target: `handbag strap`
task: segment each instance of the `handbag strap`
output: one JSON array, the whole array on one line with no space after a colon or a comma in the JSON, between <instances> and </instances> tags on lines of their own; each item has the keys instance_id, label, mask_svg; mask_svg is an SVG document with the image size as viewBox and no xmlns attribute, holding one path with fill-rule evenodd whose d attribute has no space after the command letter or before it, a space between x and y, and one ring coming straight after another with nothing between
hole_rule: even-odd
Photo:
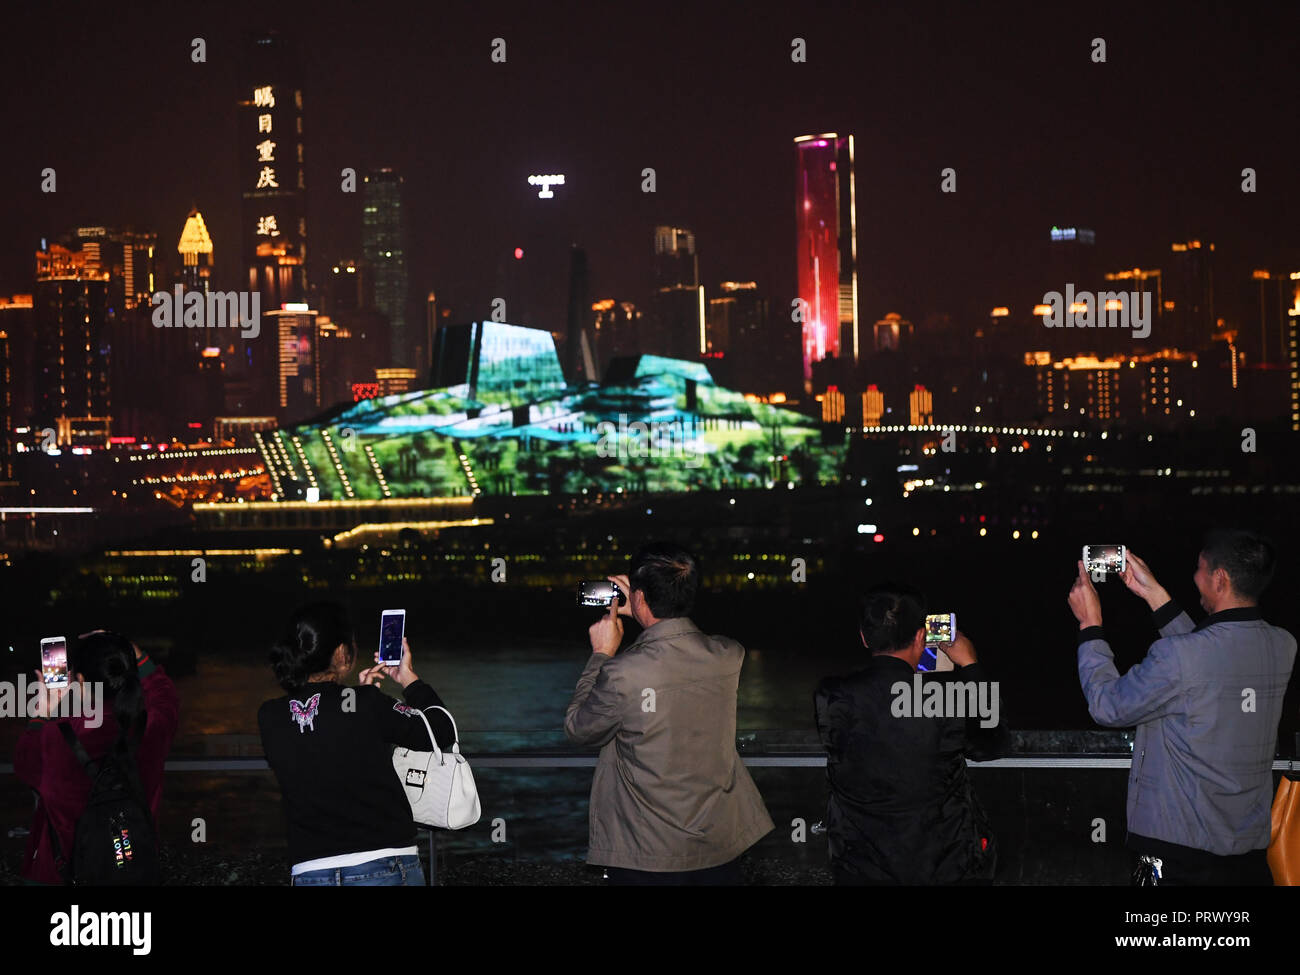
<instances>
[{"instance_id":1,"label":"handbag strap","mask_svg":"<svg viewBox=\"0 0 1300 975\"><path fill-rule=\"evenodd\" d=\"M423 709L415 708L415 712L419 714L426 727L433 747L433 751L440 761L443 753L439 746ZM458 740L458 730L454 718L446 708L439 706L432 706L444 712L452 723L453 729L453 741L452 752L459 755Z\"/></svg>"}]
</instances>

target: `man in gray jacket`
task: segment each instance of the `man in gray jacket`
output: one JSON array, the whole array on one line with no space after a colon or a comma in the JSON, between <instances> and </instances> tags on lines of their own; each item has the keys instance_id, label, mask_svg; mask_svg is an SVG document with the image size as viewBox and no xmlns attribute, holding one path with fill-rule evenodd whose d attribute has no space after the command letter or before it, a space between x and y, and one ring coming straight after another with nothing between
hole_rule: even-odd
<instances>
[{"instance_id":1,"label":"man in gray jacket","mask_svg":"<svg viewBox=\"0 0 1300 975\"><path fill-rule=\"evenodd\" d=\"M736 748L736 702L744 648L730 638L704 635L689 618L699 581L695 559L681 547L661 544L645 547L632 559L630 575L610 577L628 597L625 606L617 602L589 630L592 652L566 712L565 730L570 742L601 747L590 796L588 863L607 866L606 876L612 884L738 884L740 879L737 857L775 827ZM644 630L619 654L624 627L619 615L632 616Z\"/></svg>"},{"instance_id":2,"label":"man in gray jacket","mask_svg":"<svg viewBox=\"0 0 1300 975\"><path fill-rule=\"evenodd\" d=\"M1161 635L1141 662L1119 676L1103 631L1098 596L1081 562L1068 601L1078 621L1078 670L1091 715L1100 724L1111 727L1137 725L1127 804L1129 847L1140 855L1134 882L1168 884L1271 884L1265 852L1270 839L1271 772L1283 702L1298 646L1291 633L1263 622L1257 600L1272 578L1276 555L1270 543L1247 532L1211 532L1201 549L1194 581L1208 616L1197 625L1169 598L1144 561L1129 551L1123 580L1129 589L1146 601Z\"/></svg>"}]
</instances>

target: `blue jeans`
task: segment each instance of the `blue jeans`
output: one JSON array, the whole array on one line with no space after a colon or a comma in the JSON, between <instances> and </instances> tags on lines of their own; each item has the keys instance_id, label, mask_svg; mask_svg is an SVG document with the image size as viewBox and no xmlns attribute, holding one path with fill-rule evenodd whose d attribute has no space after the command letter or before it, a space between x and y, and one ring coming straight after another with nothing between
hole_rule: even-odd
<instances>
[{"instance_id":1,"label":"blue jeans","mask_svg":"<svg viewBox=\"0 0 1300 975\"><path fill-rule=\"evenodd\" d=\"M341 886L350 885L373 886L424 886L425 880L419 857L414 855L387 857L348 867L332 868L310 871L291 877L292 886Z\"/></svg>"}]
</instances>

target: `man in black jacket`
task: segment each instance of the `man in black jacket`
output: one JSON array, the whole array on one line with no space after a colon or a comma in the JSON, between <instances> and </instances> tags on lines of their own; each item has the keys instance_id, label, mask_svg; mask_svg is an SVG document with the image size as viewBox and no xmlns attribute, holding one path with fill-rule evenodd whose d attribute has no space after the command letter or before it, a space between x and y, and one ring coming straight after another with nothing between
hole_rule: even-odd
<instances>
[{"instance_id":1,"label":"man in black jacket","mask_svg":"<svg viewBox=\"0 0 1300 975\"><path fill-rule=\"evenodd\" d=\"M872 656L864 669L844 677L825 678L815 692L816 723L828 757L827 772L830 794L826 819L832 870L837 884L942 884L991 882L996 866L996 843L967 776L966 756L982 761L994 758L1004 749L1010 734L1001 718L997 682L988 682L970 641L961 632L942 647L957 669L946 672L916 672L925 648L925 612L922 594L904 586L880 586L868 593L863 605L859 635Z\"/></svg>"}]
</instances>

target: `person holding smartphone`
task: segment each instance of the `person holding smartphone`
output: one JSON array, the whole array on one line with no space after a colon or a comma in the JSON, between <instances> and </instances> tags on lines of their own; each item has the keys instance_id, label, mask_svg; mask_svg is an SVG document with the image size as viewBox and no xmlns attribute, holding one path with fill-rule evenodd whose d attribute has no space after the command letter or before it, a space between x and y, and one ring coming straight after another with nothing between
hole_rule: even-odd
<instances>
[{"instance_id":1,"label":"person holding smartphone","mask_svg":"<svg viewBox=\"0 0 1300 975\"><path fill-rule=\"evenodd\" d=\"M164 763L179 725L179 704L175 686L166 673L126 637L110 631L98 630L80 635L67 656L67 668L73 680L47 684L46 692L40 696L39 713L33 717L14 750L14 770L19 779L33 788L39 797L20 874L30 884L62 884L70 868L77 821L85 810L91 791L91 780L58 726L66 723L91 759L98 761L115 748L123 752L130 735L136 740L132 761L150 813L156 824L161 798ZM73 682L81 685L80 697L83 702L102 694L98 706L102 713L58 717L61 699L71 691ZM49 662L43 661L42 678L50 668Z\"/></svg>"},{"instance_id":2,"label":"person holding smartphone","mask_svg":"<svg viewBox=\"0 0 1300 975\"><path fill-rule=\"evenodd\" d=\"M354 630L342 605L327 601L299 608L271 653L272 668L286 695L264 702L257 718L265 755L279 782L287 824L292 886L331 885L404 886L425 883L410 806L391 762L392 746L432 751L427 728L414 709L423 710L441 748L451 747L456 736L438 694L414 672L409 644L403 636L400 664L379 663L360 672L358 687L345 686L357 660ZM404 688L405 705L374 686L386 675Z\"/></svg>"},{"instance_id":3,"label":"person holding smartphone","mask_svg":"<svg viewBox=\"0 0 1300 975\"><path fill-rule=\"evenodd\" d=\"M972 691L982 684L996 695L998 685L989 682L969 637L957 630L951 640L937 644L956 669L920 675L917 670L926 646L926 601L919 589L899 584L881 584L868 591L862 601L857 636L868 655L864 667L848 675L824 678L814 692L814 718L827 758L828 797L826 822L830 866L836 885L941 885L990 883L996 871L996 838L967 773L966 757L981 761L999 757L1010 742L1005 720L987 726L979 714L964 707L950 711L946 705L934 713L896 706L912 696L914 683L960 682Z\"/></svg>"}]
</instances>

